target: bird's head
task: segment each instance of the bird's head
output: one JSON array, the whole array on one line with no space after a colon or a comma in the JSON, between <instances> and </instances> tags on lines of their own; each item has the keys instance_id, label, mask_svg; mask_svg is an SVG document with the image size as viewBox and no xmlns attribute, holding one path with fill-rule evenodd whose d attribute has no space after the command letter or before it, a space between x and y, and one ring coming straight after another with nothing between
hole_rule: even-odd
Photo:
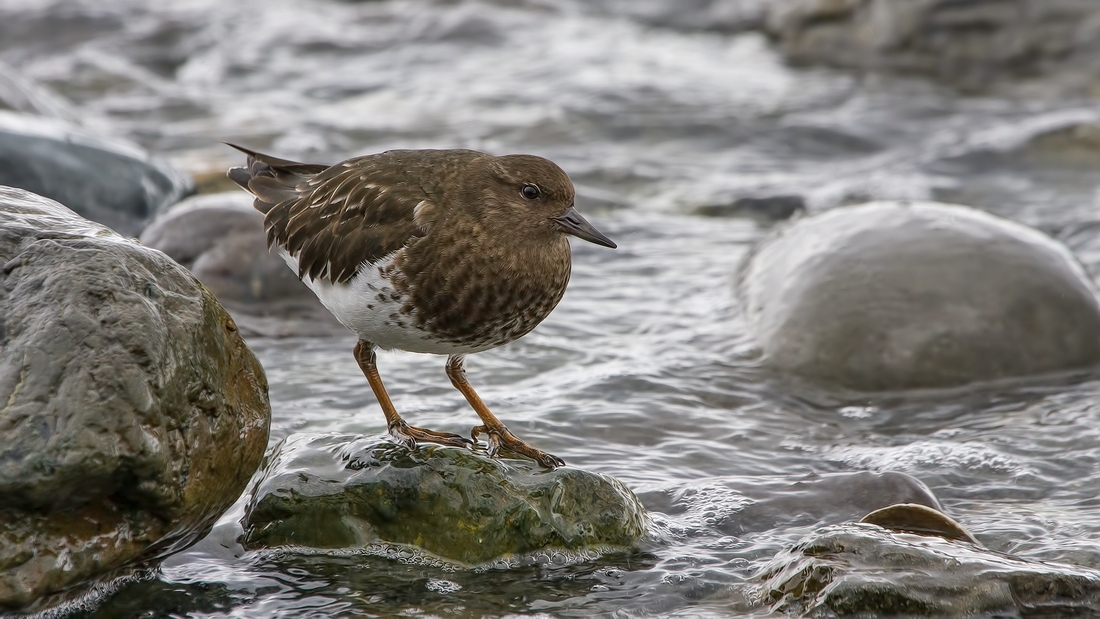
<instances>
[{"instance_id":1,"label":"bird's head","mask_svg":"<svg viewBox=\"0 0 1100 619\"><path fill-rule=\"evenodd\" d=\"M574 205L575 192L572 182L561 168L547 159L531 155L507 155L490 159L484 169L489 181L483 185L480 203L485 210L485 215L509 229L546 238L559 238L563 235L571 235L598 245L615 248L616 244L600 232L579 214Z\"/></svg>"}]
</instances>

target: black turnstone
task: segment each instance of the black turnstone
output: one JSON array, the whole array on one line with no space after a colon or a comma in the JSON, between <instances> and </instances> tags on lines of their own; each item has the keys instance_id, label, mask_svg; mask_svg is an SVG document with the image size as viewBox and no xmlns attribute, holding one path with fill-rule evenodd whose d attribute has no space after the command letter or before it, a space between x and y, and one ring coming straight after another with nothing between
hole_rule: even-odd
<instances>
[{"instance_id":1,"label":"black turnstone","mask_svg":"<svg viewBox=\"0 0 1100 619\"><path fill-rule=\"evenodd\" d=\"M410 426L399 416L388 395L376 367L375 348L448 355L446 374L482 419L471 435L487 434L490 456L503 447L553 468L564 461L517 438L486 406L465 378L464 356L515 341L532 330L553 310L563 295L570 275L571 257L567 234L613 249L617 245L593 227L574 208L574 187L565 172L549 160L531 155L494 156L470 150L397 150L349 159L331 166L290 162L230 144L247 155L246 167L229 169L229 177L255 196L254 207L264 213L268 240L340 322L360 337L353 352L385 415L392 438L413 448L418 440L460 447L472 444L465 437Z\"/></svg>"}]
</instances>

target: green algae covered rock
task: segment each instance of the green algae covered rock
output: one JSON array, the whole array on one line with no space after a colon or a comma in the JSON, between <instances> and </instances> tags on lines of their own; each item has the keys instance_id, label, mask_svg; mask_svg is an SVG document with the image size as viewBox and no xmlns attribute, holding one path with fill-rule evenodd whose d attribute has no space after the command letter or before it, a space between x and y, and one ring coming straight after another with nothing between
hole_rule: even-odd
<instances>
[{"instance_id":1,"label":"green algae covered rock","mask_svg":"<svg viewBox=\"0 0 1100 619\"><path fill-rule=\"evenodd\" d=\"M616 479L570 467L546 470L529 461L491 459L481 454L457 448L422 446L413 451L394 445L382 437L353 437L334 435L293 435L274 449L248 506L244 522L246 547L300 546L318 548L357 548L380 542L413 545L445 559L470 565L545 550L571 551L633 547L646 532L646 514L634 495Z\"/></svg>"}]
</instances>

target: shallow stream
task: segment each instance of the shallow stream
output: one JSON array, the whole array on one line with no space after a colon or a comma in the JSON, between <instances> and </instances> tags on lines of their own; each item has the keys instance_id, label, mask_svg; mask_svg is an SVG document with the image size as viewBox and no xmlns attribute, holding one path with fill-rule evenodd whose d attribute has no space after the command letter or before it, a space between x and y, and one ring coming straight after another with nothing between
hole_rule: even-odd
<instances>
[{"instance_id":1,"label":"shallow stream","mask_svg":"<svg viewBox=\"0 0 1100 619\"><path fill-rule=\"evenodd\" d=\"M1067 241L1093 275L1099 274L1100 163L1056 140L1033 139L1061 127L1100 120L1097 101L1022 101L960 96L924 81L787 67L758 33L696 29L668 2L623 3L276 0L140 2L133 0L8 0L0 4L0 59L65 96L88 127L130 138L197 175L226 168L238 159L220 140L243 143L283 157L327 162L388 148L455 147L540 154L560 163L578 185L578 208L620 246L613 251L576 242L572 283L561 305L535 332L512 345L470 357L468 375L488 404L519 436L577 466L617 477L634 490L654 515L654 541L635 553L597 557L542 556L520 565L454 571L401 552L344 555L245 552L236 543L240 505L199 545L170 559L152 578L124 585L88 617L239 617L591 615L729 616L772 612L758 601L759 571L772 557L828 521L798 514L729 534L745 505L771 497L790 484L845 472L905 471L928 485L949 513L990 549L1023 558L1100 569L1100 425L1096 421L1100 379L997 385L948 394L857 398L811 391L763 371L738 312L733 276L743 255L775 224L761 218L705 218L696 210L746 197L801 195L810 213L875 198L922 198L969 204L1037 227ZM251 340L271 382L272 444L293 433L382 433L383 417L353 358L350 337ZM397 353L381 355L380 366L398 408L414 424L465 434L478 419L443 375L443 358Z\"/></svg>"}]
</instances>

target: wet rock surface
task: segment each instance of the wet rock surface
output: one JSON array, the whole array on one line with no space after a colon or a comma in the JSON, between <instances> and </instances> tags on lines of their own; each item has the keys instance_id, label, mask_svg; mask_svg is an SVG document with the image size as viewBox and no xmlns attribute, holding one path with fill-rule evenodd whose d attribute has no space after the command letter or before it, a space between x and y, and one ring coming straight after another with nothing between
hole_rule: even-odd
<instances>
[{"instance_id":1,"label":"wet rock surface","mask_svg":"<svg viewBox=\"0 0 1100 619\"><path fill-rule=\"evenodd\" d=\"M141 234L140 241L147 246L159 249L191 271L233 315L238 326L246 336L331 335L347 333L280 257L268 250L262 215L252 207L252 198L240 190L232 192L195 196L179 203L153 221Z\"/></svg>"},{"instance_id":2,"label":"wet rock surface","mask_svg":"<svg viewBox=\"0 0 1100 619\"><path fill-rule=\"evenodd\" d=\"M938 536L948 540L969 542L976 545L980 545L976 538L960 524L942 512L924 505L905 503L892 505L873 511L863 518L860 522L879 526L886 529L899 532Z\"/></svg>"},{"instance_id":3,"label":"wet rock surface","mask_svg":"<svg viewBox=\"0 0 1100 619\"><path fill-rule=\"evenodd\" d=\"M891 532L869 524L847 524L822 528L775 557L761 572L763 602L778 612L811 617L840 616L1091 616L1100 611L1100 571L1048 562L1033 562L1002 555L965 542L953 542L937 538Z\"/></svg>"},{"instance_id":4,"label":"wet rock surface","mask_svg":"<svg viewBox=\"0 0 1100 619\"><path fill-rule=\"evenodd\" d=\"M646 515L635 497L624 485L609 477L569 467L547 470L530 461L495 459L457 448L423 446L412 452L383 438L294 434L274 449L245 513L245 547L301 546L316 548L360 548L380 541L415 546L442 558L470 565L542 551L573 551L632 548L645 534Z\"/></svg>"},{"instance_id":5,"label":"wet rock surface","mask_svg":"<svg viewBox=\"0 0 1100 619\"><path fill-rule=\"evenodd\" d=\"M1095 92L1100 83L1100 6L1089 0L978 0L963 2L952 0L778 0L768 6L765 30L776 39L784 55L793 62L929 75L964 90L975 91L1024 79L1024 86L1010 85L1033 95L1057 92L1084 94ZM1028 78L1047 77L1040 85L1027 85Z\"/></svg>"},{"instance_id":6,"label":"wet rock surface","mask_svg":"<svg viewBox=\"0 0 1100 619\"><path fill-rule=\"evenodd\" d=\"M190 178L156 159L135 145L123 141L104 138L61 120L0 110L0 184L23 189L58 201L82 216L105 225L125 236L135 236L159 212L193 191L193 183Z\"/></svg>"},{"instance_id":7,"label":"wet rock surface","mask_svg":"<svg viewBox=\"0 0 1100 619\"><path fill-rule=\"evenodd\" d=\"M260 461L267 441L270 416L265 375L228 315L188 272L159 252L145 248L71 212L56 202L14 188L0 189L0 370L0 491L0 610L39 608L55 595L127 566L165 556L198 540L237 498Z\"/></svg>"},{"instance_id":8,"label":"wet rock surface","mask_svg":"<svg viewBox=\"0 0 1100 619\"><path fill-rule=\"evenodd\" d=\"M1100 362L1100 309L1092 283L1066 247L1036 230L965 207L923 202L880 202L834 210L796 222L761 243L742 269L740 288L746 312L768 365L818 384L862 391L879 391L956 386L974 382L1085 368Z\"/></svg>"}]
</instances>

